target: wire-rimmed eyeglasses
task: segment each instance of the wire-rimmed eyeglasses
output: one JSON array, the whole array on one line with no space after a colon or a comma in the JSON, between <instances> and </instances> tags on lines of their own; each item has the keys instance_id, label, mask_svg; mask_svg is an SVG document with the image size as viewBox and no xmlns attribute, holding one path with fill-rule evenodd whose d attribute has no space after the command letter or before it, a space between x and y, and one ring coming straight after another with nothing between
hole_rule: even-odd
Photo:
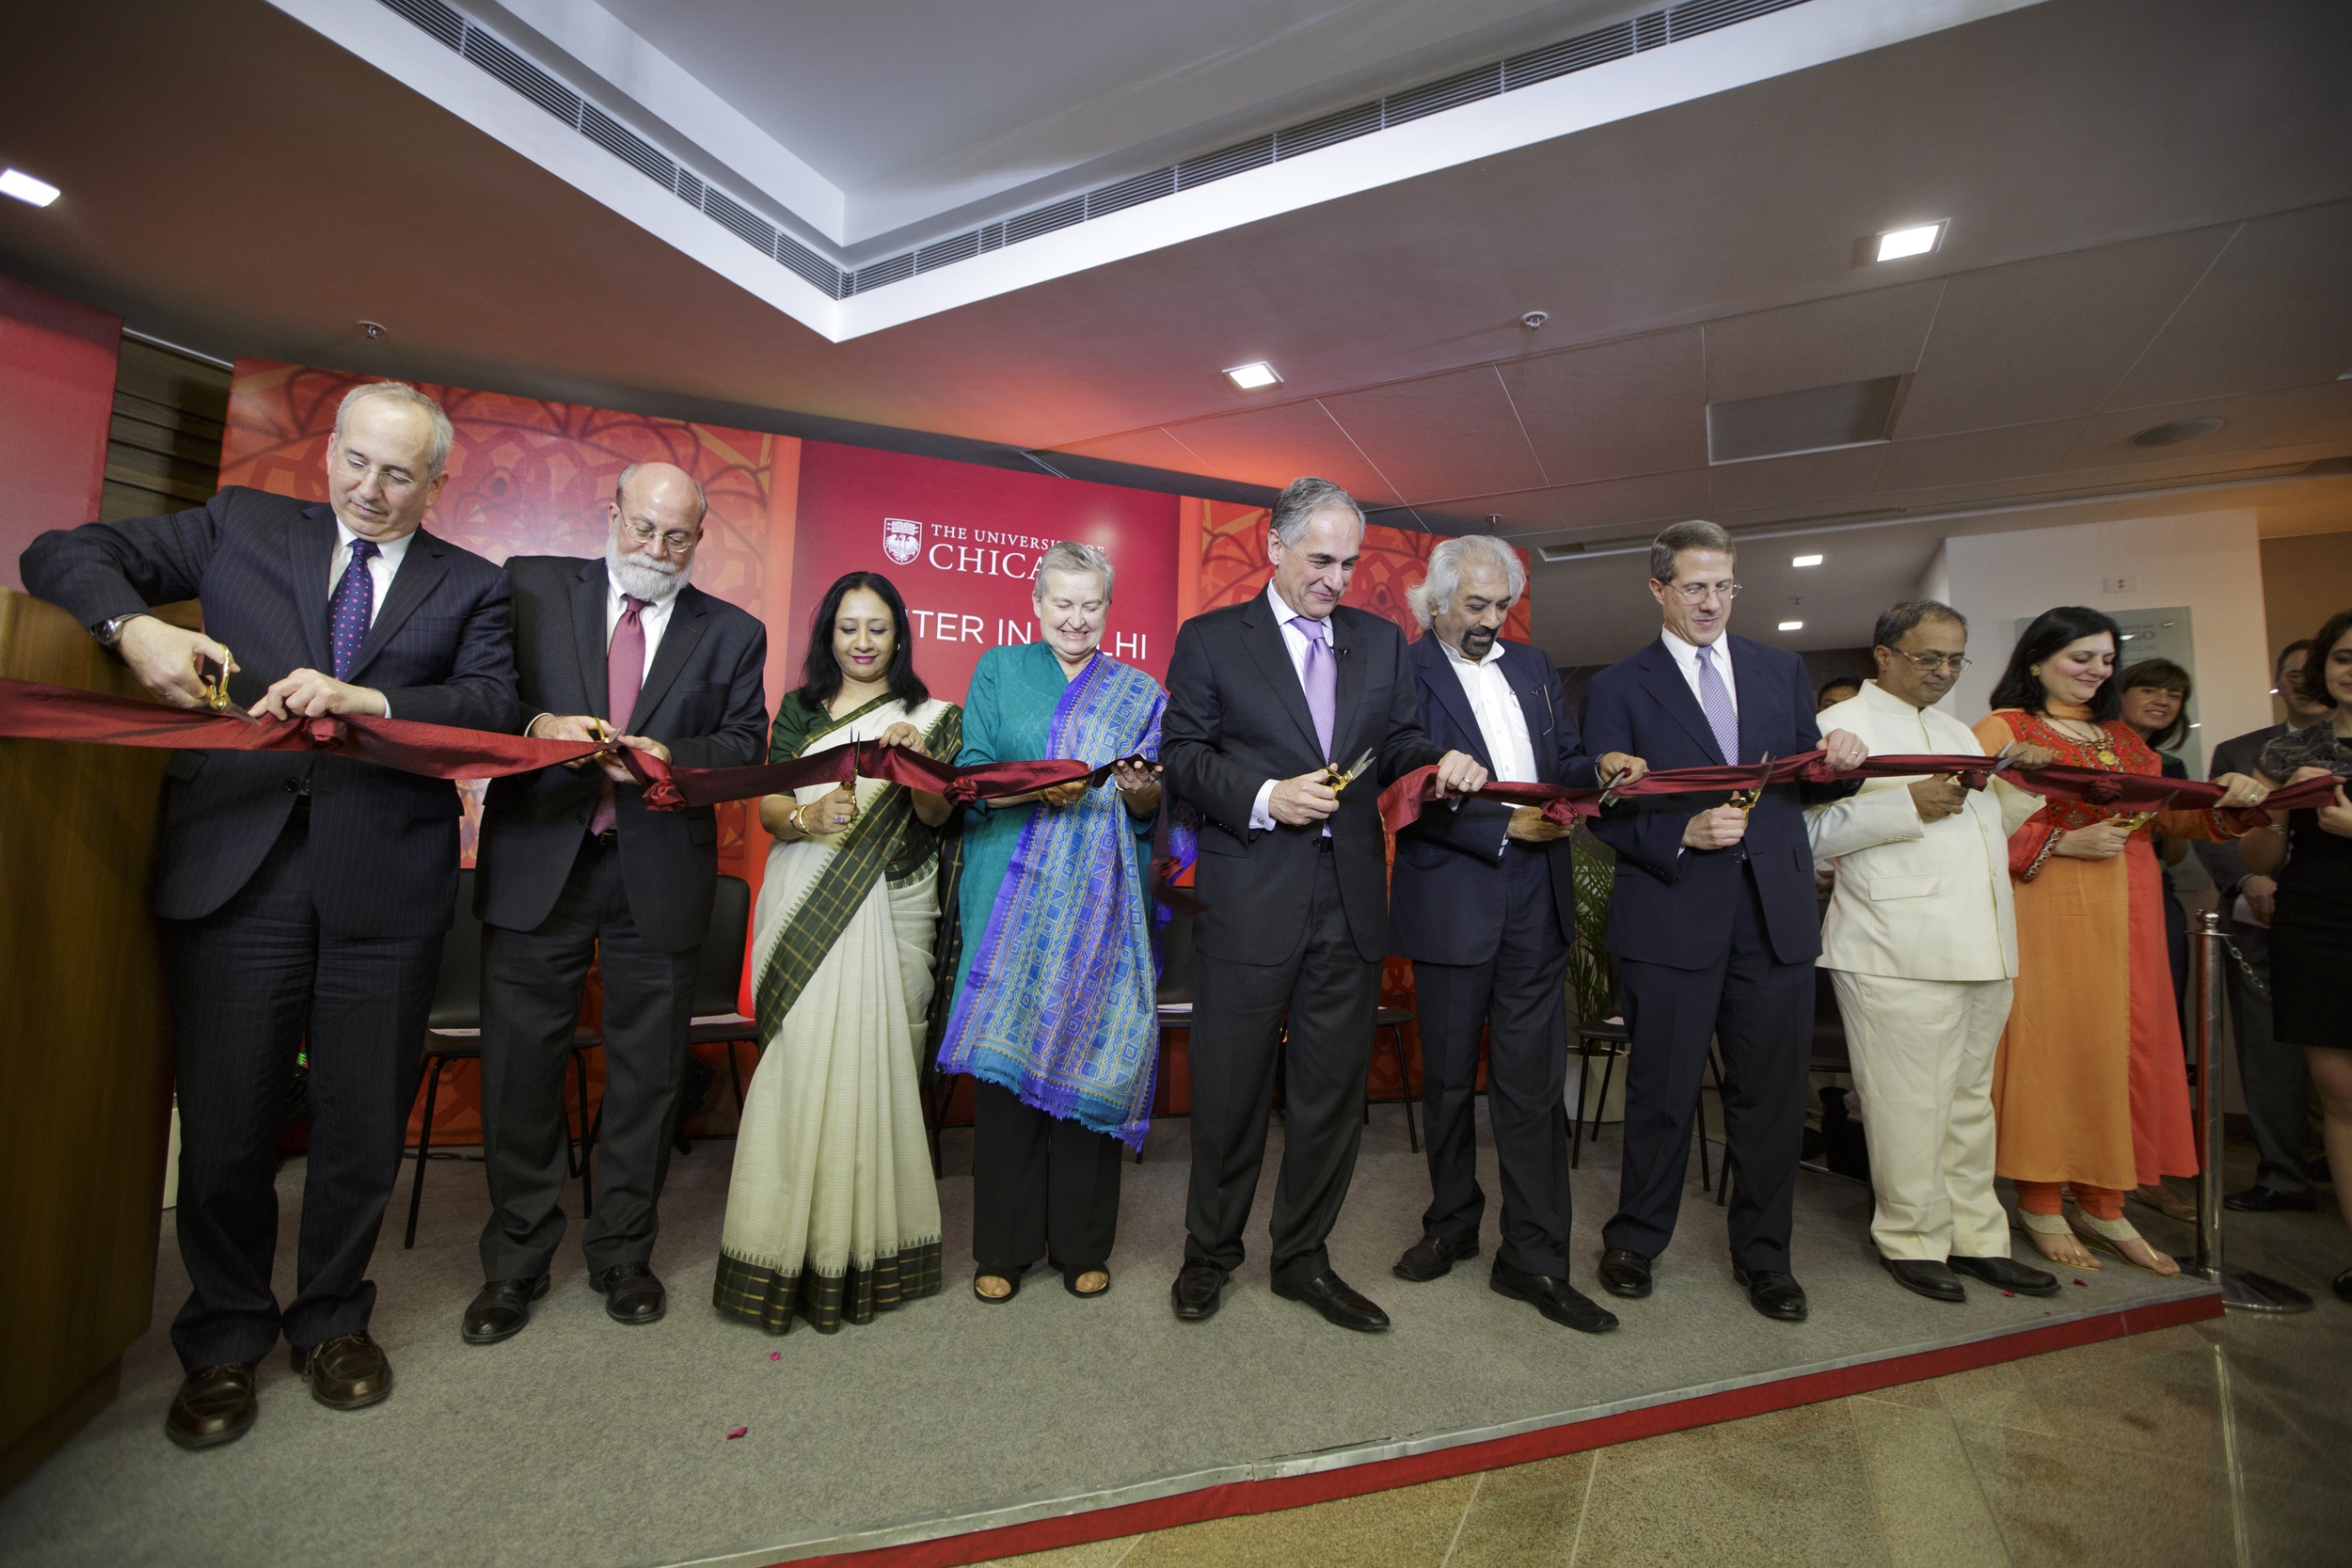
<instances>
[{"instance_id":1,"label":"wire-rimmed eyeglasses","mask_svg":"<svg viewBox=\"0 0 2352 1568\"><path fill-rule=\"evenodd\" d=\"M1911 662L1923 673L1933 673L1943 670L1957 674L1969 666L1972 661L1963 655L1940 655L1932 653L1914 653L1898 649L1891 650Z\"/></svg>"}]
</instances>

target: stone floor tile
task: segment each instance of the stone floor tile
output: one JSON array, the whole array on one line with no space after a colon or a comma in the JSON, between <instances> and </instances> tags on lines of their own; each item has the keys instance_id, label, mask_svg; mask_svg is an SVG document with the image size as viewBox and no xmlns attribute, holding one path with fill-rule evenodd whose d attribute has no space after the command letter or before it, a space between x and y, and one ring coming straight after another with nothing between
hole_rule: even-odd
<instances>
[{"instance_id":1,"label":"stone floor tile","mask_svg":"<svg viewBox=\"0 0 2352 1568\"><path fill-rule=\"evenodd\" d=\"M2223 1473L2208 1466L2107 1449L2020 1428L1957 1419L1954 1425L1998 1528L2010 1562L2022 1568L2198 1568L2234 1561L2229 1488Z\"/></svg>"},{"instance_id":2,"label":"stone floor tile","mask_svg":"<svg viewBox=\"0 0 2352 1568\"><path fill-rule=\"evenodd\" d=\"M1143 1537L1119 1568L1440 1568L1480 1478L1468 1476L1270 1513L1243 1516L1178 1527Z\"/></svg>"},{"instance_id":3,"label":"stone floor tile","mask_svg":"<svg viewBox=\"0 0 2352 1568\"><path fill-rule=\"evenodd\" d=\"M1942 1407L1921 1408L1856 1400L1852 1414L1869 1487L1892 1561L1906 1568L2004 1568L2008 1560L1997 1524L1975 1476L1952 1418Z\"/></svg>"},{"instance_id":4,"label":"stone floor tile","mask_svg":"<svg viewBox=\"0 0 2352 1568\"><path fill-rule=\"evenodd\" d=\"M1584 1452L1486 1473L1470 1504L1445 1562L1445 1568L1515 1568L1521 1565L1570 1563L1596 1459Z\"/></svg>"},{"instance_id":5,"label":"stone floor tile","mask_svg":"<svg viewBox=\"0 0 2352 1568\"><path fill-rule=\"evenodd\" d=\"M1741 1568L1862 1568L1893 1562L1867 1475L1865 1458L1852 1418L1840 1402L1836 1420L1757 1438L1637 1459L1629 1451L1661 1439L1600 1451L1585 1508L1575 1562L1578 1568L1677 1563L1740 1564Z\"/></svg>"}]
</instances>

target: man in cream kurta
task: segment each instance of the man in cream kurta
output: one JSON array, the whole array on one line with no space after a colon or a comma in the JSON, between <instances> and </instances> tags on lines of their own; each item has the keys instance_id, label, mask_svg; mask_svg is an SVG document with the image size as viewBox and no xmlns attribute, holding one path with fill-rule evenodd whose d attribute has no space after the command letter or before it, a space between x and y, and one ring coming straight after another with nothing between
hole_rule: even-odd
<instances>
[{"instance_id":1,"label":"man in cream kurta","mask_svg":"<svg viewBox=\"0 0 2352 1568\"><path fill-rule=\"evenodd\" d=\"M1823 928L1820 966L1832 972L1862 1101L1876 1201L1871 1236L1896 1282L1932 1300L1964 1301L1960 1273L2024 1294L2056 1293L2053 1275L2010 1261L2008 1216L1994 1193L1995 1133L1991 1090L1995 1053L2009 1013L2018 960L2007 838L2042 802L2000 780L1976 793L1945 777L1871 779L1857 794L1806 811L1814 858L1836 863L1836 888ZM1964 668L1965 623L1956 610L1931 601L1910 601L1881 616L1873 646L1880 676L1819 716L1820 727L1850 729L1877 753L1984 754L1968 727L1934 708Z\"/></svg>"}]
</instances>

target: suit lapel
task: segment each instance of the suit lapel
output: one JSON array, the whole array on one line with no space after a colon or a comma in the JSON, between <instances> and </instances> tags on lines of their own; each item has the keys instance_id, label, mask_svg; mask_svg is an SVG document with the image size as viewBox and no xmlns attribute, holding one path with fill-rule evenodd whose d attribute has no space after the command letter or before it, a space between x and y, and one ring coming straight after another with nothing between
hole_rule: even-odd
<instances>
[{"instance_id":1,"label":"suit lapel","mask_svg":"<svg viewBox=\"0 0 2352 1568\"><path fill-rule=\"evenodd\" d=\"M707 612L699 591L690 585L681 590L672 607L667 624L624 734L643 734L643 728L682 670L686 662L707 629Z\"/></svg>"},{"instance_id":2,"label":"suit lapel","mask_svg":"<svg viewBox=\"0 0 2352 1568\"><path fill-rule=\"evenodd\" d=\"M1724 758L1713 731L1673 655L1659 641L1653 641L1643 656L1642 682L1660 705L1671 713L1706 753L1724 762L1738 762L1738 758Z\"/></svg>"},{"instance_id":3,"label":"suit lapel","mask_svg":"<svg viewBox=\"0 0 2352 1568\"><path fill-rule=\"evenodd\" d=\"M1734 674L1742 754L1760 756L1772 737L1788 734L1791 727L1782 712L1781 691L1777 684L1768 681L1745 641L1726 635L1724 640Z\"/></svg>"},{"instance_id":4,"label":"suit lapel","mask_svg":"<svg viewBox=\"0 0 2352 1568\"><path fill-rule=\"evenodd\" d=\"M1352 657L1356 650L1343 612L1336 610L1328 622L1337 671L1331 754L1327 760L1344 768L1357 753L1354 741L1368 716L1359 715L1359 701L1365 678L1364 658Z\"/></svg>"},{"instance_id":5,"label":"suit lapel","mask_svg":"<svg viewBox=\"0 0 2352 1568\"><path fill-rule=\"evenodd\" d=\"M1461 683L1436 632L1430 629L1411 644L1410 653L1418 676L1459 732L1470 738L1470 752L1491 771L1494 765L1483 733Z\"/></svg>"},{"instance_id":6,"label":"suit lapel","mask_svg":"<svg viewBox=\"0 0 2352 1568\"><path fill-rule=\"evenodd\" d=\"M1539 782L1561 783L1554 775L1557 752L1556 733L1558 716L1545 698L1545 685L1535 660L1506 645L1502 667L1521 708Z\"/></svg>"},{"instance_id":7,"label":"suit lapel","mask_svg":"<svg viewBox=\"0 0 2352 1568\"><path fill-rule=\"evenodd\" d=\"M330 508L323 504L308 509L289 531L289 557L294 580L293 586L306 644L310 652L312 669L332 672L332 656L327 628L328 576L337 541L337 526Z\"/></svg>"},{"instance_id":8,"label":"suit lapel","mask_svg":"<svg viewBox=\"0 0 2352 1568\"><path fill-rule=\"evenodd\" d=\"M1309 750L1320 756L1321 745L1297 671L1293 664L1281 629L1276 623L1272 608L1263 591L1253 600L1245 620L1244 642L1277 699L1299 727Z\"/></svg>"},{"instance_id":9,"label":"suit lapel","mask_svg":"<svg viewBox=\"0 0 2352 1568\"><path fill-rule=\"evenodd\" d=\"M573 639L580 661L580 685L587 713L611 721L606 627L607 567L603 561L591 561L582 566L569 587Z\"/></svg>"},{"instance_id":10,"label":"suit lapel","mask_svg":"<svg viewBox=\"0 0 2352 1568\"><path fill-rule=\"evenodd\" d=\"M395 637L402 624L423 603L447 574L448 566L441 555L440 542L420 530L413 534L384 601L344 679L356 684L377 655Z\"/></svg>"}]
</instances>

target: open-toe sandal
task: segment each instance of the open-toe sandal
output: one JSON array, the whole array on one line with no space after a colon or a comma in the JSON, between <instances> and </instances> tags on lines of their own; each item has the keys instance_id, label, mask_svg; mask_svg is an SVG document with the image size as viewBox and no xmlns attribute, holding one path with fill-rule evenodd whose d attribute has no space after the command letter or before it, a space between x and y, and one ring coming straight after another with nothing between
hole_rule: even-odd
<instances>
[{"instance_id":1,"label":"open-toe sandal","mask_svg":"<svg viewBox=\"0 0 2352 1568\"><path fill-rule=\"evenodd\" d=\"M2085 1240L2076 1234L2063 1215L2048 1215L2020 1210L2020 1218L2024 1227L2036 1241L2036 1249L2044 1261L2062 1268L2096 1271L2102 1267L2097 1259L2087 1252L2079 1259L2059 1258L2043 1249L2039 1239L2044 1237L2067 1237L2073 1239L2079 1249Z\"/></svg>"},{"instance_id":2,"label":"open-toe sandal","mask_svg":"<svg viewBox=\"0 0 2352 1568\"><path fill-rule=\"evenodd\" d=\"M1011 1301L1019 1294L1021 1281L1017 1275L982 1275L974 1276L973 1292L976 1299L988 1306L1002 1306ZM985 1293L978 1288L981 1278L1002 1278L1009 1288L1002 1296L993 1296Z\"/></svg>"},{"instance_id":3,"label":"open-toe sandal","mask_svg":"<svg viewBox=\"0 0 2352 1568\"><path fill-rule=\"evenodd\" d=\"M1063 1277L1064 1288L1070 1294L1083 1300L1091 1300L1105 1294L1110 1288L1111 1280L1106 1270L1086 1270L1072 1274L1066 1274ZM1101 1273L1104 1282L1099 1289L1092 1291L1080 1291L1077 1281L1089 1273Z\"/></svg>"},{"instance_id":4,"label":"open-toe sandal","mask_svg":"<svg viewBox=\"0 0 2352 1568\"><path fill-rule=\"evenodd\" d=\"M2137 1241L2154 1256L2163 1256L2126 1221L2122 1219L2107 1220L2087 1212L2078 1211L2074 1217L2075 1230L2088 1246L2109 1254L2130 1266L2161 1277L2169 1277L2178 1273L2177 1268L2169 1272L2150 1265L2133 1257L2127 1247L2129 1243Z\"/></svg>"}]
</instances>

